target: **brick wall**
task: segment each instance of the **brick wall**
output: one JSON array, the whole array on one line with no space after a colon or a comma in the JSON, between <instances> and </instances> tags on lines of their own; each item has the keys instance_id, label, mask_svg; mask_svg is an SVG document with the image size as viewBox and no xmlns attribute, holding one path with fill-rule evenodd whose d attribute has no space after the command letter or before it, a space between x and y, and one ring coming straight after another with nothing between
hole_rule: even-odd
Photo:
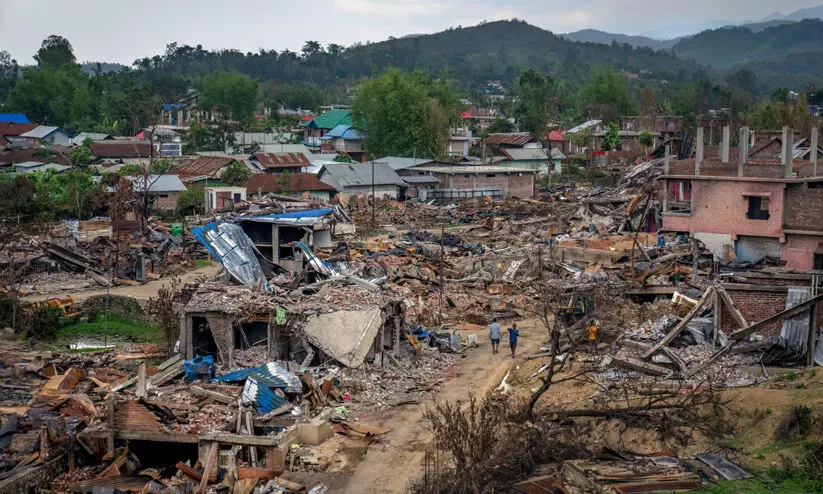
<instances>
[{"instance_id":1,"label":"brick wall","mask_svg":"<svg viewBox=\"0 0 823 494\"><path fill-rule=\"evenodd\" d=\"M169 193L156 194L155 205L155 210L170 211L174 210L176 208L177 202L179 196L179 192L167 192Z\"/></svg>"},{"instance_id":2,"label":"brick wall","mask_svg":"<svg viewBox=\"0 0 823 494\"><path fill-rule=\"evenodd\" d=\"M810 189L804 185L789 185L786 190L786 227L789 229L808 230L823 230L823 195L823 189Z\"/></svg>"},{"instance_id":3,"label":"brick wall","mask_svg":"<svg viewBox=\"0 0 823 494\"><path fill-rule=\"evenodd\" d=\"M749 324L762 320L785 309L787 292L761 291L742 291L726 289L735 305ZM721 315L721 329L728 334L737 329L736 325L729 310L724 305ZM782 321L775 321L759 331L758 333L767 337L778 336L782 325Z\"/></svg>"},{"instance_id":4,"label":"brick wall","mask_svg":"<svg viewBox=\"0 0 823 494\"><path fill-rule=\"evenodd\" d=\"M783 178L785 174L784 165L774 160L749 160L744 167L744 176L755 178ZM700 176L713 176L732 177L737 176L739 162L733 159L728 162L723 162L716 158L705 158L701 163ZM671 175L694 175L695 159L687 160L671 160L669 168ZM812 176L810 161L805 160L799 161L795 160L793 164L793 170L799 177ZM823 171L823 165L820 166Z\"/></svg>"}]
</instances>

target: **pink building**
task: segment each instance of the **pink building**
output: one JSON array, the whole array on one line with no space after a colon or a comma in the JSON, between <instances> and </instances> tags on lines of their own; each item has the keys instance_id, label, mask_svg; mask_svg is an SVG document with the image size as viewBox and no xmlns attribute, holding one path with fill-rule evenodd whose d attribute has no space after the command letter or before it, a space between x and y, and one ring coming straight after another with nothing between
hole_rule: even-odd
<instances>
[{"instance_id":1,"label":"pink building","mask_svg":"<svg viewBox=\"0 0 823 494\"><path fill-rule=\"evenodd\" d=\"M780 258L790 270L823 269L823 164L819 169L817 161L817 129L813 130L810 160L792 160L792 153L782 152L783 160L751 160L746 147L733 162L723 148L729 149L728 129L724 133L725 137L719 158L703 159L703 146L698 144L696 158L687 160L669 160L660 183L663 225L665 231L689 233L706 245L718 259L730 260L755 261L765 256ZM792 140L786 128L781 142L791 150ZM702 144L702 127L698 132L697 142Z\"/></svg>"}]
</instances>

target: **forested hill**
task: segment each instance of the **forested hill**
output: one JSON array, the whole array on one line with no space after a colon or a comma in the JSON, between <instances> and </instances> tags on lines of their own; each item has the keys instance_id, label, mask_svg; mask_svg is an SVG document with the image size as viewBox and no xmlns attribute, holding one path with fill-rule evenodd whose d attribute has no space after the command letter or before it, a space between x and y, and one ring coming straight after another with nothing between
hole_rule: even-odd
<instances>
[{"instance_id":1,"label":"forested hill","mask_svg":"<svg viewBox=\"0 0 823 494\"><path fill-rule=\"evenodd\" d=\"M817 54L819 65L823 58L823 20L809 19L801 22L771 27L756 33L745 27L726 28L707 31L679 41L672 49L675 54L684 59L693 59L703 64L709 65L717 69L726 69L751 63L760 65L764 62L791 61L788 57L798 54ZM791 69L791 73L799 73L805 70L812 71L816 68L799 66Z\"/></svg>"},{"instance_id":2,"label":"forested hill","mask_svg":"<svg viewBox=\"0 0 823 494\"><path fill-rule=\"evenodd\" d=\"M356 45L345 49L337 44L325 48L314 42L307 42L302 53L267 51L244 54L234 50L210 52L194 47L170 45L165 55L137 61L136 66L153 74L153 78L195 77L218 69L235 70L263 81L276 80L286 83L309 81L324 85L371 75L391 66L407 70L420 69L434 73L449 69L456 80L466 87L478 87L489 80L500 80L509 86L522 70L529 68L571 80L581 80L589 76L591 67L605 63L617 70L641 74L645 77L681 81L691 80L695 73L702 70L697 63L682 60L670 54L656 52L647 48L572 42L539 28L517 20L486 23L472 27L451 29L435 34L389 40L377 43Z\"/></svg>"}]
</instances>

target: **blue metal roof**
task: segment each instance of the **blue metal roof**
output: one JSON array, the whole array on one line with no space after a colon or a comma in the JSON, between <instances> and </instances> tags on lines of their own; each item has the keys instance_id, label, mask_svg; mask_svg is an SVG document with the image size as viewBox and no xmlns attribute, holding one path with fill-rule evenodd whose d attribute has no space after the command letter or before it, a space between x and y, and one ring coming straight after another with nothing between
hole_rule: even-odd
<instances>
[{"instance_id":1,"label":"blue metal roof","mask_svg":"<svg viewBox=\"0 0 823 494\"><path fill-rule=\"evenodd\" d=\"M183 104L177 104L165 103L163 106L163 111L170 111L174 109L178 109L183 108L187 105Z\"/></svg>"},{"instance_id":2,"label":"blue metal roof","mask_svg":"<svg viewBox=\"0 0 823 494\"><path fill-rule=\"evenodd\" d=\"M26 115L22 113L0 113L0 122L6 123L25 124L31 123L30 122Z\"/></svg>"},{"instance_id":3,"label":"blue metal roof","mask_svg":"<svg viewBox=\"0 0 823 494\"><path fill-rule=\"evenodd\" d=\"M340 124L342 125L338 125L329 131L326 135L321 138L321 140L327 140L333 138L340 138L352 140L356 140L360 139L360 137L356 129L355 129L350 125Z\"/></svg>"},{"instance_id":4,"label":"blue metal roof","mask_svg":"<svg viewBox=\"0 0 823 494\"><path fill-rule=\"evenodd\" d=\"M212 379L212 382L237 382L252 378L260 382L260 384L268 387L283 388L287 392L294 393L298 393L302 392L302 384L300 380L296 375L285 369L275 362L269 362L257 368L251 368L241 369Z\"/></svg>"},{"instance_id":5,"label":"blue metal roof","mask_svg":"<svg viewBox=\"0 0 823 494\"><path fill-rule=\"evenodd\" d=\"M268 413L281 407L289 404L288 400L278 395L271 389L264 384L253 377L249 377L245 383L242 395L244 402L250 403L254 403L256 409L259 414L263 414Z\"/></svg>"},{"instance_id":6,"label":"blue metal roof","mask_svg":"<svg viewBox=\"0 0 823 494\"><path fill-rule=\"evenodd\" d=\"M321 209L317 209L301 211L297 211L286 213L282 213L253 216L245 216L234 219L237 221L247 221L267 223L275 223L281 220L295 220L293 221L287 221L287 223L299 223L298 220L305 219L310 219L309 223L314 223L316 219L333 214L333 208L323 208Z\"/></svg>"}]
</instances>

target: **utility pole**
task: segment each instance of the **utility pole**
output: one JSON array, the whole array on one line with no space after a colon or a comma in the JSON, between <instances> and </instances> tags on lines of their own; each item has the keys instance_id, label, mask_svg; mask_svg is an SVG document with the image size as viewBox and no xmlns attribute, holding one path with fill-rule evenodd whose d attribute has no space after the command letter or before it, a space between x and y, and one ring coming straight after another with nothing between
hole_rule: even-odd
<instances>
[{"instance_id":1,"label":"utility pole","mask_svg":"<svg viewBox=\"0 0 823 494\"><path fill-rule=\"evenodd\" d=\"M439 324L442 329L443 309L443 303L444 281L444 247L445 227L444 223L441 227L440 252L440 267L439 265L440 277L439 310L438 319Z\"/></svg>"},{"instance_id":2,"label":"utility pole","mask_svg":"<svg viewBox=\"0 0 823 494\"><path fill-rule=\"evenodd\" d=\"M376 228L376 218L375 209L376 205L375 184L375 167L374 158L371 161L371 170L372 202L372 229L375 230Z\"/></svg>"}]
</instances>

